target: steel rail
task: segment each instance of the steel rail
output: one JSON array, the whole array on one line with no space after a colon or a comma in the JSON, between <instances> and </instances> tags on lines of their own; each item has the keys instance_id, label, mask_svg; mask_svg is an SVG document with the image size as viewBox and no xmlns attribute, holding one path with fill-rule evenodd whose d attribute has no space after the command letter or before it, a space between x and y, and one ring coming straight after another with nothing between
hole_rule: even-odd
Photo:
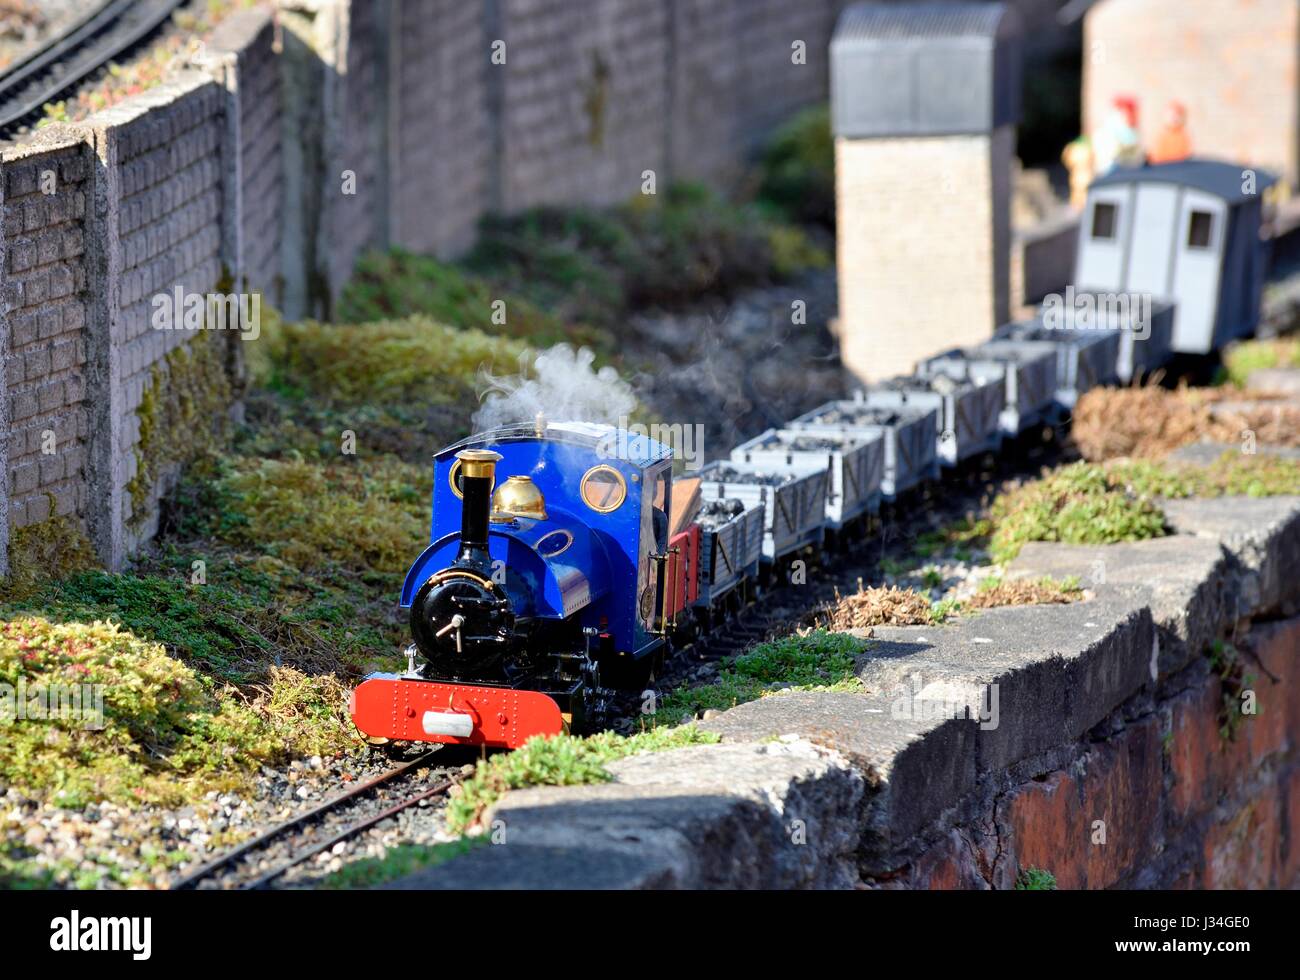
<instances>
[{"instance_id":1,"label":"steel rail","mask_svg":"<svg viewBox=\"0 0 1300 980\"><path fill-rule=\"evenodd\" d=\"M351 824L327 839L301 852L294 857L242 887L247 890L257 890L267 888L274 881L290 870L320 853L333 847L425 800L445 793L456 781L452 779L444 779L433 786L388 807L379 813Z\"/></svg>"},{"instance_id":2,"label":"steel rail","mask_svg":"<svg viewBox=\"0 0 1300 980\"><path fill-rule=\"evenodd\" d=\"M433 750L412 761L393 768L370 779L336 796L261 833L230 850L221 854L188 874L173 881L170 886L170 890L185 890L194 888L200 882L226 867L235 863L245 855L297 828L311 822L343 804L383 785L428 763L438 750Z\"/></svg>"},{"instance_id":3,"label":"steel rail","mask_svg":"<svg viewBox=\"0 0 1300 980\"><path fill-rule=\"evenodd\" d=\"M4 132L36 114L46 105L152 33L182 4L185 0L111 0L98 10L14 65L0 77L0 132Z\"/></svg>"}]
</instances>

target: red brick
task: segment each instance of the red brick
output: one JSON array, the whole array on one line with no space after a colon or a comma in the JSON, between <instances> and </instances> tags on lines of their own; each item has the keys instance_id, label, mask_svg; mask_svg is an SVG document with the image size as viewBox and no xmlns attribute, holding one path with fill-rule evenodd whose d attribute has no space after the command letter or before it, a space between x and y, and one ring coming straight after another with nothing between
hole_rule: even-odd
<instances>
[{"instance_id":1,"label":"red brick","mask_svg":"<svg viewBox=\"0 0 1300 980\"><path fill-rule=\"evenodd\" d=\"M1260 663L1248 663L1248 671L1256 675L1255 684L1262 712L1276 711L1285 715L1290 745L1300 743L1300 616L1286 620L1254 626L1249 636L1249 648ZM1262 670L1260 664L1272 675L1279 679L1275 685Z\"/></svg>"},{"instance_id":2,"label":"red brick","mask_svg":"<svg viewBox=\"0 0 1300 980\"><path fill-rule=\"evenodd\" d=\"M1010 797L1007 814L1018 869L1039 868L1052 872L1060 889L1086 888L1086 850L1089 846L1088 828L1081 815L1078 783L1065 772L1056 771L1043 781L1026 784Z\"/></svg>"},{"instance_id":3,"label":"red brick","mask_svg":"<svg viewBox=\"0 0 1300 980\"><path fill-rule=\"evenodd\" d=\"M1089 751L1077 776L1059 770L1043 781L1026 784L1012 795L1006 812L1012 835L1011 845L1019 868L1037 867L1053 872L1061 889L1109 887L1152 854L1161 826L1160 814L1163 783L1160 731L1156 719L1130 726L1116 738ZM1104 841L1094 842L1094 835L1104 830Z\"/></svg>"},{"instance_id":4,"label":"red brick","mask_svg":"<svg viewBox=\"0 0 1300 980\"><path fill-rule=\"evenodd\" d=\"M1281 796L1276 786L1271 786L1247 802L1240 811L1211 827L1204 840L1204 887L1208 889L1264 889L1276 886L1281 868Z\"/></svg>"},{"instance_id":5,"label":"red brick","mask_svg":"<svg viewBox=\"0 0 1300 980\"><path fill-rule=\"evenodd\" d=\"M1101 757L1101 764L1089 767L1084 783L1085 795L1091 806L1091 820L1104 820L1106 827L1106 844L1090 846L1088 876L1090 887L1107 887L1150 854L1161 829L1161 800L1164 788L1161 733L1158 721L1152 718L1145 722L1131 726L1117 739L1101 747L1096 754Z\"/></svg>"},{"instance_id":6,"label":"red brick","mask_svg":"<svg viewBox=\"0 0 1300 980\"><path fill-rule=\"evenodd\" d=\"M1180 821L1213 808L1230 785L1250 768L1248 737L1240 731L1236 740L1227 740L1220 734L1221 686L1217 678L1211 677L1199 686L1180 695L1172 704L1171 736L1168 750L1174 781L1170 798L1173 815Z\"/></svg>"},{"instance_id":7,"label":"red brick","mask_svg":"<svg viewBox=\"0 0 1300 980\"><path fill-rule=\"evenodd\" d=\"M1283 782L1284 790L1281 815L1282 825L1282 859L1278 880L1279 887L1294 889L1300 887L1300 768L1290 772Z\"/></svg>"},{"instance_id":8,"label":"red brick","mask_svg":"<svg viewBox=\"0 0 1300 980\"><path fill-rule=\"evenodd\" d=\"M925 851L913 864L910 884L911 888L937 890L962 890L987 888L988 884L978 867L982 858L977 849L955 828L944 838Z\"/></svg>"}]
</instances>

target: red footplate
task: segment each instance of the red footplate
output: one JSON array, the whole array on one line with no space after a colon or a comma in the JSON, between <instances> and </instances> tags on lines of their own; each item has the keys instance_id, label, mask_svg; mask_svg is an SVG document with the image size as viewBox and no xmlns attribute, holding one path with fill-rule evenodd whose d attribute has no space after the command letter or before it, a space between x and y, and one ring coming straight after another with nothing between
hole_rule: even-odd
<instances>
[{"instance_id":1,"label":"red footplate","mask_svg":"<svg viewBox=\"0 0 1300 980\"><path fill-rule=\"evenodd\" d=\"M515 748L534 735L554 735L564 731L564 721L558 704L547 695L532 691L405 679L393 674L374 674L366 678L352 693L349 706L351 716L358 729L367 736L400 740Z\"/></svg>"}]
</instances>

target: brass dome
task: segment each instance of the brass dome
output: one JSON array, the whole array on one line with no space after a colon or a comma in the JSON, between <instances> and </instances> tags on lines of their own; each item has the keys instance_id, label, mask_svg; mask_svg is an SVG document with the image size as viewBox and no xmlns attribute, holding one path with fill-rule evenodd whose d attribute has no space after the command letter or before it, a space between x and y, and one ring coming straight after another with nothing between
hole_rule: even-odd
<instances>
[{"instance_id":1,"label":"brass dome","mask_svg":"<svg viewBox=\"0 0 1300 980\"><path fill-rule=\"evenodd\" d=\"M516 475L510 477L495 490L492 499L492 509L494 516L503 515L540 520L546 519L545 501L543 495L531 478L525 475Z\"/></svg>"}]
</instances>

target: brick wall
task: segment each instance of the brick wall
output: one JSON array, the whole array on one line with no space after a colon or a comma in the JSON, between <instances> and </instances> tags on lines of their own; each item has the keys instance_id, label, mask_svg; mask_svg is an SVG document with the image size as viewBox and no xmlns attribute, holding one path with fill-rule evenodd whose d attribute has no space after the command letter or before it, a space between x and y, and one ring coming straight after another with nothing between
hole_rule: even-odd
<instances>
[{"instance_id":1,"label":"brick wall","mask_svg":"<svg viewBox=\"0 0 1300 980\"><path fill-rule=\"evenodd\" d=\"M186 295L212 293L222 276L222 147L224 99L221 88L204 74L192 72L122 107L100 114L94 120L95 138L103 156L115 170L116 215L109 214L109 275L119 283L116 303L110 298L111 333L118 339L120 402L113 409L120 414L116 455L124 465L114 468L114 492L120 494L126 551L152 534L156 525L156 502L166 480L149 490L148 513L134 513L132 497L124 491L137 474L140 422L137 412L157 366L171 351L194 337L185 331L153 329L154 297L181 289Z\"/></svg>"},{"instance_id":2,"label":"brick wall","mask_svg":"<svg viewBox=\"0 0 1300 980\"><path fill-rule=\"evenodd\" d=\"M637 192L645 169L663 173L666 146L668 20L666 4L626 0L501 0L501 25L508 63L489 75L489 84L501 84L502 209L509 211L547 202L607 203L624 200Z\"/></svg>"},{"instance_id":3,"label":"brick wall","mask_svg":"<svg viewBox=\"0 0 1300 980\"><path fill-rule=\"evenodd\" d=\"M400 0L395 16L397 49L393 71L401 123L393 141L393 212L391 228L393 242L414 251L455 255L472 245L478 219L489 206L493 134L488 112L467 109L487 105L488 42L485 19L476 5L452 0Z\"/></svg>"},{"instance_id":4,"label":"brick wall","mask_svg":"<svg viewBox=\"0 0 1300 980\"><path fill-rule=\"evenodd\" d=\"M344 4L346 15L345 42L340 60L343 67L334 83L338 91L337 112L327 119L326 138L332 145L333 165L326 168L321 190L336 206L328 211L320 246L329 282L336 293L351 273L357 257L367 249L383 246L388 240L388 174L387 170L388 94L386 84L389 51L388 4L375 2Z\"/></svg>"},{"instance_id":5,"label":"brick wall","mask_svg":"<svg viewBox=\"0 0 1300 980\"><path fill-rule=\"evenodd\" d=\"M207 45L209 70L229 91L227 139L239 148L230 158L232 169L225 183L236 190L228 204L234 218L229 232L236 238L224 248L235 260L230 270L251 288L262 291L277 307L282 299L283 277L280 268L279 254L284 204L281 101L283 93L278 47L279 29L266 9L243 10L222 22Z\"/></svg>"},{"instance_id":6,"label":"brick wall","mask_svg":"<svg viewBox=\"0 0 1300 980\"><path fill-rule=\"evenodd\" d=\"M105 565L115 568L157 528L157 500L179 469L169 462L132 493L132 482L139 472L142 400L154 384L167 384L168 354L196 336L182 330L154 330L155 297L211 293L227 271L252 268L255 285L275 269L279 138L275 107L240 107L237 79L241 62L258 92L278 84L267 11L258 11L243 48L224 62L219 48L205 71L185 70L160 86L76 125L55 126L0 154L0 261L5 275L0 300L0 347L4 367L0 416L6 434L0 449L0 552L7 556L13 530L56 516L73 518L85 528ZM165 446L162 457L184 456L185 446ZM225 362L233 370L237 340Z\"/></svg>"},{"instance_id":7,"label":"brick wall","mask_svg":"<svg viewBox=\"0 0 1300 980\"><path fill-rule=\"evenodd\" d=\"M2 315L6 325L3 347L3 377L8 426L4 436L5 478L8 482L8 524L12 530L43 521L51 515L83 515L88 496L83 471L87 428L82 371L86 360L86 279L84 230L91 172L89 148L78 139L54 136L0 153L0 219L4 243Z\"/></svg>"},{"instance_id":8,"label":"brick wall","mask_svg":"<svg viewBox=\"0 0 1300 980\"><path fill-rule=\"evenodd\" d=\"M1007 319L1010 235L1009 214L1011 158L1014 151L1014 131L1004 126L989 136L978 135L868 140L836 139L837 223L837 260L840 271L839 329L843 362L852 375L864 381L910 373L919 359L949 347L980 342Z\"/></svg>"},{"instance_id":9,"label":"brick wall","mask_svg":"<svg viewBox=\"0 0 1300 980\"><path fill-rule=\"evenodd\" d=\"M1300 69L1300 4L1287 0L1103 0L1090 10L1085 20L1083 113L1086 132L1102 121L1115 94L1133 94L1140 100L1143 137L1150 146L1160 129L1166 104L1175 99L1186 103L1193 148L1198 154L1245 162L1284 174L1294 186L1297 180L1298 115L1297 74Z\"/></svg>"},{"instance_id":10,"label":"brick wall","mask_svg":"<svg viewBox=\"0 0 1300 980\"><path fill-rule=\"evenodd\" d=\"M797 5L775 0L499 0L479 5L444 0L387 0L353 16L346 27L349 77L355 73L354 53L370 50L388 103L375 106L353 77L344 88L344 117L354 121L339 160L387 159L388 172L377 176L376 186L388 187L388 241L418 250L452 255L470 245L479 217L491 210L511 211L541 204L614 203L638 193L644 170L654 170L660 182L674 178L723 182L737 176L762 135L796 109L827 97L827 48L834 22L847 0L815 0ZM331 269L346 268L350 256L376 238L372 215L383 211L331 196L324 201L348 219L331 218L333 225L349 228ZM389 121L383 153L361 152L359 141L377 146L365 129L377 120ZM807 43L807 64L793 64L791 44L798 39ZM492 42L505 41L505 65L491 64Z\"/></svg>"},{"instance_id":11,"label":"brick wall","mask_svg":"<svg viewBox=\"0 0 1300 980\"><path fill-rule=\"evenodd\" d=\"M1054 769L1010 787L984 812L936 843L912 864L903 880L912 887L967 888L1001 884L997 872L1030 867L1050 869L1061 889L1110 888L1248 889L1300 887L1300 761L1294 744L1300 724L1300 617L1257 625L1242 646L1249 650L1260 711L1241 721L1231 739L1221 731L1224 692L1221 681L1202 663L1164 687L1156 699L1133 706L1103 726L1106 736L1083 743Z\"/></svg>"}]
</instances>

